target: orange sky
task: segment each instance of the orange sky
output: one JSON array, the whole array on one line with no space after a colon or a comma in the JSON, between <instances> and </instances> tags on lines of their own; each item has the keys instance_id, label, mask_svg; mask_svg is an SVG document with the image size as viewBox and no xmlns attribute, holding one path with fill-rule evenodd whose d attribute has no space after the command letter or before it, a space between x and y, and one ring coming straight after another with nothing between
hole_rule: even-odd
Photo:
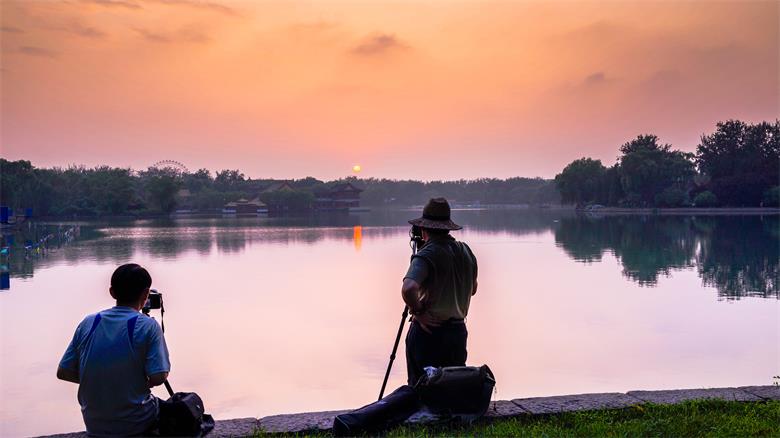
<instances>
[{"instance_id":1,"label":"orange sky","mask_svg":"<svg viewBox=\"0 0 780 438\"><path fill-rule=\"evenodd\" d=\"M142 169L161 159L177 159L192 169L239 168L251 177L336 177L348 175L354 163L363 165L363 176L426 179L555 175L566 163L585 155L613 163L620 144L641 133L653 133L682 150L694 150L700 134L712 131L717 121L735 117L752 122L778 118L778 2L559 2L394 1L390 2L161 0L2 0L2 133L2 157L32 160L35 165L106 164Z\"/></svg>"}]
</instances>

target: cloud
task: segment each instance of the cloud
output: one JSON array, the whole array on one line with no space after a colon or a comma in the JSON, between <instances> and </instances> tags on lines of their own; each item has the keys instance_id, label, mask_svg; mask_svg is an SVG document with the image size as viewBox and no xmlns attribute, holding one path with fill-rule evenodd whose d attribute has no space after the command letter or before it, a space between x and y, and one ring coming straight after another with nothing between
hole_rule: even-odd
<instances>
[{"instance_id":1,"label":"cloud","mask_svg":"<svg viewBox=\"0 0 780 438\"><path fill-rule=\"evenodd\" d=\"M8 33L24 33L24 30L21 29L16 27L8 26L2 26L1 28L0 26L0 31Z\"/></svg>"},{"instance_id":2,"label":"cloud","mask_svg":"<svg viewBox=\"0 0 780 438\"><path fill-rule=\"evenodd\" d=\"M186 26L175 32L157 32L142 28L133 28L134 31L147 41L155 43L176 43L180 42L187 43L195 43L202 44L210 41L210 37L195 26Z\"/></svg>"},{"instance_id":3,"label":"cloud","mask_svg":"<svg viewBox=\"0 0 780 438\"><path fill-rule=\"evenodd\" d=\"M338 23L326 21L315 21L313 22L302 22L294 23L289 26L289 29L294 32L312 32L316 33L319 32L328 31L339 27Z\"/></svg>"},{"instance_id":4,"label":"cloud","mask_svg":"<svg viewBox=\"0 0 780 438\"><path fill-rule=\"evenodd\" d=\"M603 71L598 71L586 76L582 84L587 87L592 87L605 85L610 83L614 81L614 79L607 77Z\"/></svg>"},{"instance_id":5,"label":"cloud","mask_svg":"<svg viewBox=\"0 0 780 438\"><path fill-rule=\"evenodd\" d=\"M40 47L32 46L23 46L18 49L19 53L26 55L40 57L44 57L55 58L58 56L58 52L48 49Z\"/></svg>"},{"instance_id":6,"label":"cloud","mask_svg":"<svg viewBox=\"0 0 780 438\"><path fill-rule=\"evenodd\" d=\"M331 34L339 30L341 26L337 23L325 21L317 21L313 22L300 22L289 25L286 30L294 37L298 37L321 36Z\"/></svg>"},{"instance_id":7,"label":"cloud","mask_svg":"<svg viewBox=\"0 0 780 438\"><path fill-rule=\"evenodd\" d=\"M685 79L679 70L673 69L662 69L654 72L644 83L651 87L657 87L661 89L674 85L680 84Z\"/></svg>"},{"instance_id":8,"label":"cloud","mask_svg":"<svg viewBox=\"0 0 780 438\"><path fill-rule=\"evenodd\" d=\"M552 41L565 44L569 44L573 43L582 45L601 44L612 42L625 40L627 38L632 38L636 36L636 30L626 25L602 20L593 22L583 26L557 34L552 37Z\"/></svg>"},{"instance_id":9,"label":"cloud","mask_svg":"<svg viewBox=\"0 0 780 438\"><path fill-rule=\"evenodd\" d=\"M358 56L369 57L380 56L395 50L408 48L408 46L397 39L394 35L388 34L379 34L367 38L358 45L351 49L351 53Z\"/></svg>"},{"instance_id":10,"label":"cloud","mask_svg":"<svg viewBox=\"0 0 780 438\"><path fill-rule=\"evenodd\" d=\"M79 22L74 22L58 30L60 30L83 37L97 39L105 38L108 34L101 30L94 27L85 25Z\"/></svg>"},{"instance_id":11,"label":"cloud","mask_svg":"<svg viewBox=\"0 0 780 438\"><path fill-rule=\"evenodd\" d=\"M139 28L134 28L133 30L146 40L150 42L159 43L167 43L171 42L170 36L163 34L150 31L145 29Z\"/></svg>"},{"instance_id":12,"label":"cloud","mask_svg":"<svg viewBox=\"0 0 780 438\"><path fill-rule=\"evenodd\" d=\"M235 9L222 4L208 1L190 0L145 0L146 2L174 6L182 6L212 11L232 16L235 16L239 15Z\"/></svg>"},{"instance_id":13,"label":"cloud","mask_svg":"<svg viewBox=\"0 0 780 438\"><path fill-rule=\"evenodd\" d=\"M106 7L114 7L132 9L141 9L141 5L131 0L80 0L84 3L88 3Z\"/></svg>"}]
</instances>

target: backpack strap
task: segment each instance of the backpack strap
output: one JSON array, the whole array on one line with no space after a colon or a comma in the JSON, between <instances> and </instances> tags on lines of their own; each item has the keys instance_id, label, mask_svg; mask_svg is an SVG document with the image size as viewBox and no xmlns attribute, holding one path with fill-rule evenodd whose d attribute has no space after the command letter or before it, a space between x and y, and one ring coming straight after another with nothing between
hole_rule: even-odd
<instances>
[{"instance_id":1,"label":"backpack strap","mask_svg":"<svg viewBox=\"0 0 780 438\"><path fill-rule=\"evenodd\" d=\"M127 325L129 341L131 346L133 345L134 331L138 318L138 315L135 315L127 321Z\"/></svg>"},{"instance_id":2,"label":"backpack strap","mask_svg":"<svg viewBox=\"0 0 780 438\"><path fill-rule=\"evenodd\" d=\"M91 337L92 333L93 334L97 327L101 319L101 314L97 313L94 318L90 329L88 333L87 338Z\"/></svg>"}]
</instances>

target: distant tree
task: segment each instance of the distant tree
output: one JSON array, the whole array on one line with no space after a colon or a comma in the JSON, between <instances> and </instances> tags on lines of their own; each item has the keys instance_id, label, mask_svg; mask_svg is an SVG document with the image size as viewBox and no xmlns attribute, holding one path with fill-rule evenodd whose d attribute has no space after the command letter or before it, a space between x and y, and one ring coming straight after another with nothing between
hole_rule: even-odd
<instances>
[{"instance_id":1,"label":"distant tree","mask_svg":"<svg viewBox=\"0 0 780 438\"><path fill-rule=\"evenodd\" d=\"M317 179L312 177L306 177L306 178L295 180L291 183L292 187L299 189L310 189L314 187L318 187L324 184L323 181Z\"/></svg>"},{"instance_id":2,"label":"distant tree","mask_svg":"<svg viewBox=\"0 0 780 438\"><path fill-rule=\"evenodd\" d=\"M93 169L86 173L86 184L92 188L90 196L97 210L97 213L104 214L120 214L125 212L133 200L135 196L134 184L135 182L130 169L112 168L106 166L102 166Z\"/></svg>"},{"instance_id":3,"label":"distant tree","mask_svg":"<svg viewBox=\"0 0 780 438\"><path fill-rule=\"evenodd\" d=\"M26 197L30 196L33 190L33 181L35 177L33 167L30 161L21 160L17 161L10 161L0 158L0 203L14 208L18 208L22 206Z\"/></svg>"},{"instance_id":4,"label":"distant tree","mask_svg":"<svg viewBox=\"0 0 780 438\"><path fill-rule=\"evenodd\" d=\"M241 183L245 182L245 175L238 170L223 170L217 172L214 182L216 187L221 190L237 190L241 187Z\"/></svg>"},{"instance_id":5,"label":"distant tree","mask_svg":"<svg viewBox=\"0 0 780 438\"><path fill-rule=\"evenodd\" d=\"M602 202L606 205L614 206L620 204L624 198L625 194L620 179L620 169L618 164L615 164L607 169L602 181L602 185L601 189L602 193Z\"/></svg>"},{"instance_id":6,"label":"distant tree","mask_svg":"<svg viewBox=\"0 0 780 438\"><path fill-rule=\"evenodd\" d=\"M192 193L196 193L210 187L214 183L210 171L204 168L202 168L193 173L183 175L184 183L185 187Z\"/></svg>"},{"instance_id":7,"label":"distant tree","mask_svg":"<svg viewBox=\"0 0 780 438\"><path fill-rule=\"evenodd\" d=\"M162 169L149 168L143 176L145 182L144 187L151 204L156 207L159 211L167 214L173 212L176 206L176 195L182 184L180 177L177 173Z\"/></svg>"},{"instance_id":8,"label":"distant tree","mask_svg":"<svg viewBox=\"0 0 780 438\"><path fill-rule=\"evenodd\" d=\"M654 205L658 207L681 207L688 204L688 198L686 190L682 187L678 185L673 185L666 188L660 193L655 195Z\"/></svg>"},{"instance_id":9,"label":"distant tree","mask_svg":"<svg viewBox=\"0 0 780 438\"><path fill-rule=\"evenodd\" d=\"M265 192L261 193L260 200L269 206L269 210L276 212L296 212L305 211L311 208L315 198L313 194L306 191L294 190L276 190L278 191Z\"/></svg>"},{"instance_id":10,"label":"distant tree","mask_svg":"<svg viewBox=\"0 0 780 438\"><path fill-rule=\"evenodd\" d=\"M619 159L619 170L621 185L630 203L645 207L656 205L656 196L661 194L668 189L667 196L685 189L695 173L692 154L674 150L667 144L659 145L657 136L651 135L641 135L620 147L622 155ZM662 196L659 201L665 200L666 196ZM670 190L674 186L676 190Z\"/></svg>"},{"instance_id":11,"label":"distant tree","mask_svg":"<svg viewBox=\"0 0 780 438\"><path fill-rule=\"evenodd\" d=\"M718 205L718 201L716 195L709 191L704 190L696 195L693 201L694 206L699 207L713 207Z\"/></svg>"},{"instance_id":12,"label":"distant tree","mask_svg":"<svg viewBox=\"0 0 780 438\"><path fill-rule=\"evenodd\" d=\"M776 186L769 189L764 193L762 206L767 207L780 207L780 186Z\"/></svg>"},{"instance_id":13,"label":"distant tree","mask_svg":"<svg viewBox=\"0 0 780 438\"><path fill-rule=\"evenodd\" d=\"M722 204L732 206L757 206L761 203L764 193L771 187L778 185L780 177L780 120L773 123L764 122L751 125L735 119L717 124L715 133L702 136L696 152L696 161L699 171L710 178L710 187Z\"/></svg>"},{"instance_id":14,"label":"distant tree","mask_svg":"<svg viewBox=\"0 0 780 438\"><path fill-rule=\"evenodd\" d=\"M562 172L555 177L555 183L561 195L563 203L575 203L579 205L592 202L599 200L607 170L602 164L600 160L595 160L588 158L582 158L572 162L565 167Z\"/></svg>"}]
</instances>

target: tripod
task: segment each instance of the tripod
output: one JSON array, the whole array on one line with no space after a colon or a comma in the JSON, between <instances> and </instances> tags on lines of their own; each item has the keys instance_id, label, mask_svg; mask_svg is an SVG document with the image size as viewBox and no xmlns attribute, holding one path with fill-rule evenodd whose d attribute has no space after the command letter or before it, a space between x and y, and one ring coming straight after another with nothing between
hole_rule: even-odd
<instances>
[{"instance_id":1,"label":"tripod","mask_svg":"<svg viewBox=\"0 0 780 438\"><path fill-rule=\"evenodd\" d=\"M404 306L397 334L390 357L380 392L378 400L382 399L393 363L395 359L400 339L402 334L405 321L408 316L409 310L408 306ZM418 249L418 245L423 242L420 228L415 226L414 225L410 231L410 245L412 249L412 255L416 254Z\"/></svg>"}]
</instances>

